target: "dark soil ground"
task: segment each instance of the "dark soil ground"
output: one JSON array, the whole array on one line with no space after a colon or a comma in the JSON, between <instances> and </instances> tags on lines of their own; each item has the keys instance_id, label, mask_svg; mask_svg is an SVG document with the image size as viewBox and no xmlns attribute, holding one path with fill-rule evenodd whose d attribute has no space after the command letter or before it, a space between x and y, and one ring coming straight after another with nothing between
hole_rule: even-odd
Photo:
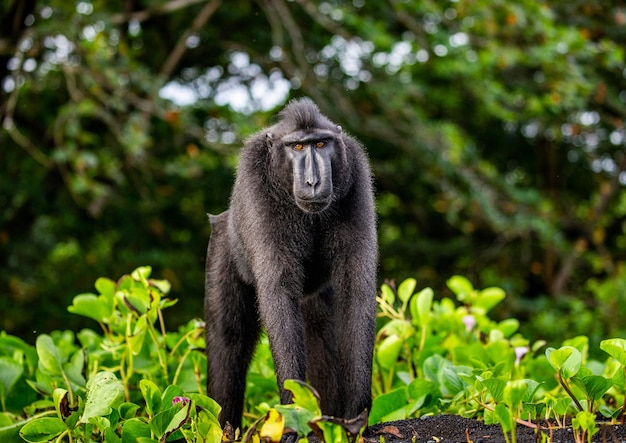
<instances>
[{"instance_id":1,"label":"dark soil ground","mask_svg":"<svg viewBox=\"0 0 626 443\"><path fill-rule=\"evenodd\" d=\"M363 436L363 443L379 443L383 441L387 443L398 442L431 443L506 443L500 425L486 425L482 421L464 418L452 415L442 415L424 417L416 419L392 422L377 425L367 428ZM540 443L544 441L550 443L568 443L576 441L571 427L559 428L552 422L551 430L548 423L541 423L542 429L538 430L526 426L518 425L516 434L518 443ZM592 437L592 442L603 443L626 443L626 425L611 425L607 424L599 426L600 430ZM541 433L546 435L543 441ZM586 439L581 443L587 443Z\"/></svg>"}]
</instances>

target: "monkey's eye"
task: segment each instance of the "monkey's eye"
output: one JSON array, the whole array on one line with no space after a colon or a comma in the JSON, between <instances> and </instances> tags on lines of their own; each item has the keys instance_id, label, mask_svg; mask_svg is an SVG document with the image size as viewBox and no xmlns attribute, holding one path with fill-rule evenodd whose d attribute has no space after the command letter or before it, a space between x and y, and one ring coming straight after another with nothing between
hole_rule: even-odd
<instances>
[{"instance_id":1,"label":"monkey's eye","mask_svg":"<svg viewBox=\"0 0 626 443\"><path fill-rule=\"evenodd\" d=\"M293 149L298 151L302 150L304 146L303 145L303 144L298 143L293 146Z\"/></svg>"},{"instance_id":2,"label":"monkey's eye","mask_svg":"<svg viewBox=\"0 0 626 443\"><path fill-rule=\"evenodd\" d=\"M316 144L316 148L321 148L325 146L326 144L326 142L322 141L318 141Z\"/></svg>"}]
</instances>

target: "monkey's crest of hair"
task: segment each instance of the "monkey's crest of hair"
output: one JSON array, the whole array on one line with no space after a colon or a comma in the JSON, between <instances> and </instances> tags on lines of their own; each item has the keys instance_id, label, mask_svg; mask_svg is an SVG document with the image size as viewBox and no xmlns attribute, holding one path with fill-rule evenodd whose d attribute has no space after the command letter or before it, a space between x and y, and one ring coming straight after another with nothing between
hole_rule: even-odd
<instances>
[{"instance_id":1,"label":"monkey's crest of hair","mask_svg":"<svg viewBox=\"0 0 626 443\"><path fill-rule=\"evenodd\" d=\"M314 129L328 129L336 131L338 126L331 122L327 117L322 114L316 104L310 98L302 98L290 101L286 107L280 113L281 123L285 123L289 126L296 129L306 131L310 131Z\"/></svg>"}]
</instances>

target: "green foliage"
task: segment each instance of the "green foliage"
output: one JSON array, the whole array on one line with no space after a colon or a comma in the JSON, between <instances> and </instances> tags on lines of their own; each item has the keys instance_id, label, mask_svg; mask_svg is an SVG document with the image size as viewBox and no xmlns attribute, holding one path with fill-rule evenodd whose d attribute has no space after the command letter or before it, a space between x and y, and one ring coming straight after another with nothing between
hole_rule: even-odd
<instances>
[{"instance_id":1,"label":"green foliage","mask_svg":"<svg viewBox=\"0 0 626 443\"><path fill-rule=\"evenodd\" d=\"M589 443L602 425L596 418L599 413L613 422L623 419L626 388L626 339L605 339L599 346L607 355L602 361L591 359L588 338L580 335L564 341L560 347L544 347L544 342L531 342L522 336L514 318L494 322L489 313L504 301L505 293L499 288L476 289L466 277L454 276L448 280L452 297L436 297L430 288L418 290L416 279L404 280L397 288L392 284L382 285L379 297L379 326L376 340L372 410L350 420L322 415L316 391L302 381L287 380L284 387L293 393L293 404L277 405L275 380L266 337L255 355L248 381L244 440L279 442L285 433L292 433L305 443L312 432L325 442L356 442L367 425L429 414L458 414L500 424L507 443L515 443L517 425L533 426L543 433L538 423L550 420L562 427L570 416L576 442ZM220 406L204 394L206 361L201 323L194 320L173 333L165 330L163 311L176 303L166 297L170 288L168 281L152 279L150 267L141 267L115 281L100 277L95 284L97 293L77 294L68 310L99 323L101 334L87 328L76 334L63 330L37 336L34 347L7 333L0 334L0 440L9 442L54 440L118 442L162 442L180 440L191 442L218 442L239 437L242 430L222 429L218 421Z\"/></svg>"},{"instance_id":2,"label":"green foliage","mask_svg":"<svg viewBox=\"0 0 626 443\"><path fill-rule=\"evenodd\" d=\"M495 287L478 290L463 276L454 276L447 281L455 299L444 297L434 301L432 291L427 288L413 294L406 294L406 288L415 289L415 281L411 279L399 285L396 291L391 285L383 285L378 299L380 324L376 342L374 384L375 397L369 420L370 424L429 414L449 413L484 419L488 423L500 423L507 442L516 442L516 425L522 424L538 428L536 421L550 419L562 426L564 417L569 414L576 420L576 432L582 441L597 432L596 413L613 419L622 416L625 408L615 407L616 400L624 398L624 352L626 340L620 339L604 340L599 347L611 356L603 362L589 358L588 337L580 336L566 340L560 348L548 347L544 353L538 352L545 344L541 341L532 343L519 333L519 322L513 318L495 322L489 316L490 311L505 299L505 291Z\"/></svg>"},{"instance_id":3,"label":"green foliage","mask_svg":"<svg viewBox=\"0 0 626 443\"><path fill-rule=\"evenodd\" d=\"M170 285L167 281L150 279L150 267L141 267L116 281L100 278L94 284L99 294L81 294L75 297L68 311L96 320L102 329L102 336L87 328L77 334L67 331L38 335L34 349L14 337L4 335L0 338L3 342L0 371L2 383L2 422L0 432L3 441L20 441L17 435L29 443L66 438L71 440L119 442L132 441L142 438L146 441L163 441L183 438L187 441L221 442L222 431L217 419L221 407L203 394L206 360L203 351L202 326L194 320L175 333L165 332L162 310L170 307L176 302L166 298ZM27 387L41 396L29 405L5 401L27 395ZM26 419L21 419L20 410L26 411Z\"/></svg>"}]
</instances>

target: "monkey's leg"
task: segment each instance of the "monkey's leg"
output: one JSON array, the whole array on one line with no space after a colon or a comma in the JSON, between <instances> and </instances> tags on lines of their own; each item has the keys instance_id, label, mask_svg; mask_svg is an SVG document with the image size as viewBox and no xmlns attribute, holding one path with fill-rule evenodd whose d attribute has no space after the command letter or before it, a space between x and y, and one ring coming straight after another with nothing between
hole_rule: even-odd
<instances>
[{"instance_id":1,"label":"monkey's leg","mask_svg":"<svg viewBox=\"0 0 626 443\"><path fill-rule=\"evenodd\" d=\"M228 420L234 428L241 427L241 421L246 383L246 374L259 336L260 328L256 311L254 290L236 277L233 266L229 269L222 269L217 272L210 272L207 277L207 291L205 300L207 349L207 387L208 395L218 402L222 407L220 422L223 426Z\"/></svg>"},{"instance_id":2,"label":"monkey's leg","mask_svg":"<svg viewBox=\"0 0 626 443\"><path fill-rule=\"evenodd\" d=\"M339 416L343 411L343 407L339 393L339 357L337 349L336 320L333 307L333 292L331 288L327 288L326 290L308 297L302 302L302 309L305 327L307 366L307 374L310 381L320 395L322 412L326 415Z\"/></svg>"},{"instance_id":3,"label":"monkey's leg","mask_svg":"<svg viewBox=\"0 0 626 443\"><path fill-rule=\"evenodd\" d=\"M375 282L361 275L350 275L349 270L358 269L351 264L338 280L335 299L337 315L340 370L340 395L343 400L343 418L354 418L365 409L371 409L371 388L373 351L375 336L375 317L376 313L375 294Z\"/></svg>"},{"instance_id":4,"label":"monkey's leg","mask_svg":"<svg viewBox=\"0 0 626 443\"><path fill-rule=\"evenodd\" d=\"M292 394L284 389L284 381L288 379L295 379L305 381L306 373L306 360L304 340L304 328L300 303L300 297L292 295L300 293L293 290L286 289L293 286L288 283L280 284L289 278L273 275L266 275L258 284L258 303L262 323L267 332L271 350L274 361L277 380L279 386L281 403L285 404L292 402Z\"/></svg>"}]
</instances>

